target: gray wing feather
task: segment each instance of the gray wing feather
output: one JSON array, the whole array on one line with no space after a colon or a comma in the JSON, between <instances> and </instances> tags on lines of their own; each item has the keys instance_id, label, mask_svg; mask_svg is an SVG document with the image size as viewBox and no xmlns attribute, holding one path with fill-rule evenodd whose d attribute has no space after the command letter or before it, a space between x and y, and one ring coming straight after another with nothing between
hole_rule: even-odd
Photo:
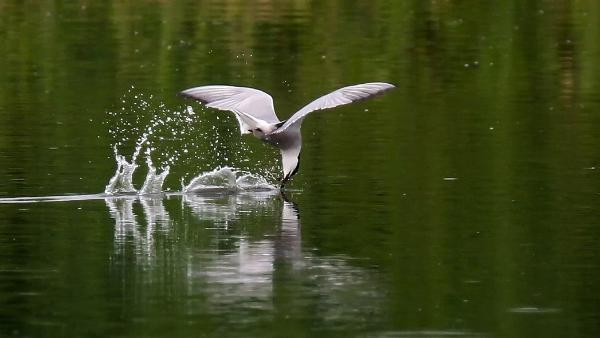
<instances>
[{"instance_id":1,"label":"gray wing feather","mask_svg":"<svg viewBox=\"0 0 600 338\"><path fill-rule=\"evenodd\" d=\"M280 122L275 113L272 98L269 94L253 88L218 85L211 85L187 89L181 92L180 95L194 99L206 104L207 107L234 112L240 123L240 129L244 128L240 113L251 116L253 118L262 120L269 123L276 123Z\"/></svg>"},{"instance_id":2,"label":"gray wing feather","mask_svg":"<svg viewBox=\"0 0 600 338\"><path fill-rule=\"evenodd\" d=\"M395 86L391 84L382 82L373 82L371 83L366 83L344 87L332 92L317 99L305 106L289 118L276 132L283 132L289 127L299 128L303 119L311 112L317 110L321 110L343 105L362 100L395 88Z\"/></svg>"}]
</instances>

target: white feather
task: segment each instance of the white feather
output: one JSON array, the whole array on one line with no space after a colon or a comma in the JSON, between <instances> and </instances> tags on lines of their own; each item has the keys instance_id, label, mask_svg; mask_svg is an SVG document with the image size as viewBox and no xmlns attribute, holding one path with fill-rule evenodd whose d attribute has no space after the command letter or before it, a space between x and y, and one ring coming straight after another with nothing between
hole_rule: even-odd
<instances>
[{"instance_id":1,"label":"white feather","mask_svg":"<svg viewBox=\"0 0 600 338\"><path fill-rule=\"evenodd\" d=\"M289 128L294 128L299 129L304 118L312 111L327 109L347 104L368 98L394 88L396 87L392 84L381 82L373 82L371 83L367 83L344 87L332 92L317 99L302 108L294 114L275 132L278 133L284 132Z\"/></svg>"},{"instance_id":2,"label":"white feather","mask_svg":"<svg viewBox=\"0 0 600 338\"><path fill-rule=\"evenodd\" d=\"M256 121L263 121L267 123L276 123L280 122L275 113L272 98L269 94L253 88L218 85L211 85L192 88L182 91L180 95L197 100L205 104L209 107L221 110L231 111L236 115L240 128L242 134L248 133L250 129L256 128Z\"/></svg>"},{"instance_id":3,"label":"white feather","mask_svg":"<svg viewBox=\"0 0 600 338\"><path fill-rule=\"evenodd\" d=\"M301 148L301 136L300 129L303 119L312 111L327 109L365 99L396 87L392 84L380 82L373 82L344 87L323 96L313 101L294 114L282 126L275 113L271 96L264 92L252 88L217 85L204 86L192 88L181 92L181 95L195 99L212 108L230 111L234 113L239 123L241 133L245 134L252 130L255 136L279 148L282 156L282 167L284 176L282 185L294 175L297 170Z\"/></svg>"}]
</instances>

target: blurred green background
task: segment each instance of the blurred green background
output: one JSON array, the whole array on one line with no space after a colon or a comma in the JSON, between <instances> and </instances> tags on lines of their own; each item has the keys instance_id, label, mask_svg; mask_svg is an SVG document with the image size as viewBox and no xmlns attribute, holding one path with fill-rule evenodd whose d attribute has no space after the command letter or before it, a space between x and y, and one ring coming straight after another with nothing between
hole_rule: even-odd
<instances>
[{"instance_id":1,"label":"blurred green background","mask_svg":"<svg viewBox=\"0 0 600 338\"><path fill-rule=\"evenodd\" d=\"M171 124L181 135L164 128L152 142L154 164L163 165L179 147L190 150L173 161L166 187L178 191L181 180L226 164L274 178L279 176L278 152L250 137L240 137L233 116L208 110L175 95L185 88L207 84L228 84L255 87L272 94L281 120L314 98L345 85L373 81L393 82L399 88L377 99L311 115L303 124L304 143L300 173L291 184L291 198L296 204L303 226L293 238L294 255L274 249L289 245L282 233L288 218L280 216L289 205L274 197L252 203L228 196L187 203L182 197L162 200L163 212L142 203L84 201L25 205L0 203L0 332L4 336L341 336L403 336L597 337L600 323L599 209L600 193L600 1L584 1L240 1L0 1L0 197L101 193L116 167L112 146L129 157L149 120L193 107L197 117L190 125ZM230 283L221 273L215 282L204 274L213 264L220 265L231 255L273 256L270 286L253 301L254 288L227 290L227 284L244 285L244 278ZM135 178L138 186L143 179L143 167ZM211 298L227 299L212 307Z\"/></svg>"}]
</instances>

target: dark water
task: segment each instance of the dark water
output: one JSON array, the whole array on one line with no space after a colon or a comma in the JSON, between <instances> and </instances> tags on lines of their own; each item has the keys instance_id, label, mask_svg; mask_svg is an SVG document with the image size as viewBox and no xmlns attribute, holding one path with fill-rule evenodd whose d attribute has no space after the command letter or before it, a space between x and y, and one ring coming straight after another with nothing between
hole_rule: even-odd
<instances>
[{"instance_id":1,"label":"dark water","mask_svg":"<svg viewBox=\"0 0 600 338\"><path fill-rule=\"evenodd\" d=\"M0 1L0 198L101 193L115 169L112 145L128 157L151 115L166 116L191 104L174 95L182 89L203 84L231 84L258 87L272 94L281 119L314 98L344 85L372 81L394 82L399 88L377 99L309 117L304 123L302 166L285 200L276 193L220 193L53 201L41 203L0 203L0 337L327 337L348 336L371 337L597 337L600 331L600 51L600 4L596 1L511 1L478 3L454 1L175 1ZM153 161L159 166L181 145L190 151L173 162L165 188L180 190L180 180L228 164L271 177L279 176L277 152L250 137L240 137L233 117L221 112L205 111L194 104L197 116L182 135L153 140ZM140 108L140 97L151 98L147 108ZM143 181L143 167L135 178L137 187Z\"/></svg>"}]
</instances>

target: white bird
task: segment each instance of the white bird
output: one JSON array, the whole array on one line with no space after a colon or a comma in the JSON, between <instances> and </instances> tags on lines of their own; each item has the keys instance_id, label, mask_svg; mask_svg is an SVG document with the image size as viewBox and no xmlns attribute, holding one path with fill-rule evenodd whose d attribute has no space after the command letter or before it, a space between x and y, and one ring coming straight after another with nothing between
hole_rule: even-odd
<instances>
[{"instance_id":1,"label":"white bird","mask_svg":"<svg viewBox=\"0 0 600 338\"><path fill-rule=\"evenodd\" d=\"M381 82L372 82L343 87L319 98L306 105L286 120L280 122L275 113L272 97L265 92L252 88L221 85L212 85L196 87L181 91L180 95L194 99L204 104L208 107L233 112L238 120L241 134L253 133L255 137L280 149L282 158L283 176L281 183L281 188L297 173L299 166L299 160L301 148L301 135L300 130L303 119L312 111L327 109L365 99L395 88L392 84Z\"/></svg>"}]
</instances>

